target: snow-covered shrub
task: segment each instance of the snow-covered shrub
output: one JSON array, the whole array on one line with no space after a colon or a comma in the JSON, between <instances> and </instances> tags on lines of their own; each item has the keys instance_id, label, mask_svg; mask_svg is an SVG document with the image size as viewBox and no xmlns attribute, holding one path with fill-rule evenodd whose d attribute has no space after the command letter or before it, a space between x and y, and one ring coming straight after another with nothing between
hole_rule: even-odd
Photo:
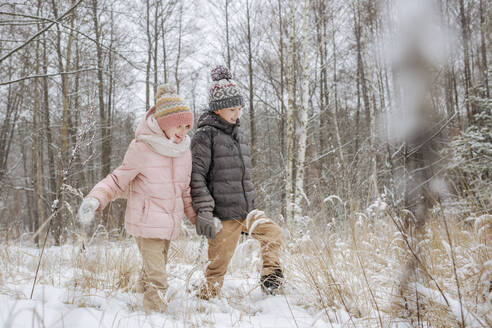
<instances>
[{"instance_id":1,"label":"snow-covered shrub","mask_svg":"<svg viewBox=\"0 0 492 328\"><path fill-rule=\"evenodd\" d=\"M450 155L449 168L452 169L458 179L451 179L457 183L456 187L457 191L468 197L473 197L474 203L483 208L490 207L490 196L492 189L492 99L485 96L471 96L470 101L475 112L472 122L465 132L458 136L450 143L450 147L445 151Z\"/></svg>"}]
</instances>

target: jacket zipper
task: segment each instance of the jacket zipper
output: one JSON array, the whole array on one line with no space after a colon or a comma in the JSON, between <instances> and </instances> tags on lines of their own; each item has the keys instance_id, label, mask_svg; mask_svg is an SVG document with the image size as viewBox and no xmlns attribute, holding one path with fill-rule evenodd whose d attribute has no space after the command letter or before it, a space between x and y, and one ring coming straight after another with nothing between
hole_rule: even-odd
<instances>
[{"instance_id":1,"label":"jacket zipper","mask_svg":"<svg viewBox=\"0 0 492 328\"><path fill-rule=\"evenodd\" d=\"M234 140L235 143L238 148L239 156L241 161L243 173L242 172L242 177L241 181L242 185L243 194L246 204L246 211L248 211L248 202L244 186L245 167L244 161L241 150L239 141Z\"/></svg>"},{"instance_id":2,"label":"jacket zipper","mask_svg":"<svg viewBox=\"0 0 492 328\"><path fill-rule=\"evenodd\" d=\"M176 189L174 179L174 158L171 158L171 180L173 187L174 194L173 203L173 208L171 213L171 217L173 225L173 229L172 232L171 237L175 237L174 236L176 225L174 217L175 213L176 197Z\"/></svg>"}]
</instances>

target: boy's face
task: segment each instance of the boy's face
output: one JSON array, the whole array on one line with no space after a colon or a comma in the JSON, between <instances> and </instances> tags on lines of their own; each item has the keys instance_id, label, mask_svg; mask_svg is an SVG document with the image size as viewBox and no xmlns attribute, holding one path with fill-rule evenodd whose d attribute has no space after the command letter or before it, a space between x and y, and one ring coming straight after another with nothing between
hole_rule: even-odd
<instances>
[{"instance_id":1,"label":"boy's face","mask_svg":"<svg viewBox=\"0 0 492 328\"><path fill-rule=\"evenodd\" d=\"M177 144L181 143L184 139L186 135L189 131L191 129L191 125L177 125L179 126L175 126L168 128L164 129L163 131L168 139Z\"/></svg>"},{"instance_id":2,"label":"boy's face","mask_svg":"<svg viewBox=\"0 0 492 328\"><path fill-rule=\"evenodd\" d=\"M232 124L236 124L237 121L241 114L242 106L236 106L234 107L226 108L214 111L215 115L216 114L226 121Z\"/></svg>"}]
</instances>

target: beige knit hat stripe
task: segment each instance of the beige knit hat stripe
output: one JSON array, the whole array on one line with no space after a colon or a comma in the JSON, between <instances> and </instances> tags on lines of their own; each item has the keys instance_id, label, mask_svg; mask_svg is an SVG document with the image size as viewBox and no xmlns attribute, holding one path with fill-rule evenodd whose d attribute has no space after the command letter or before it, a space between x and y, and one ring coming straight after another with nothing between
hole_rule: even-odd
<instances>
[{"instance_id":1,"label":"beige knit hat stripe","mask_svg":"<svg viewBox=\"0 0 492 328\"><path fill-rule=\"evenodd\" d=\"M171 114L172 113L183 111L189 111L189 107L185 105L181 105L183 106L178 106L170 108L165 110L159 111L156 110L155 114L154 115L156 118Z\"/></svg>"},{"instance_id":2,"label":"beige knit hat stripe","mask_svg":"<svg viewBox=\"0 0 492 328\"><path fill-rule=\"evenodd\" d=\"M178 101L169 101L161 102L161 103L156 105L156 107L158 110L165 109L169 108L173 106L186 106L185 102L182 100Z\"/></svg>"},{"instance_id":3,"label":"beige knit hat stripe","mask_svg":"<svg viewBox=\"0 0 492 328\"><path fill-rule=\"evenodd\" d=\"M166 103L159 105L161 106L156 106L156 114L158 114L163 111L168 111L169 109L176 108L181 108L186 107L188 108L187 104L186 104L183 102L172 102L170 103Z\"/></svg>"},{"instance_id":4,"label":"beige knit hat stripe","mask_svg":"<svg viewBox=\"0 0 492 328\"><path fill-rule=\"evenodd\" d=\"M156 106L158 106L164 103L169 102L183 102L182 98L176 95L162 95L160 99L156 102ZM169 97L166 97L167 96Z\"/></svg>"}]
</instances>

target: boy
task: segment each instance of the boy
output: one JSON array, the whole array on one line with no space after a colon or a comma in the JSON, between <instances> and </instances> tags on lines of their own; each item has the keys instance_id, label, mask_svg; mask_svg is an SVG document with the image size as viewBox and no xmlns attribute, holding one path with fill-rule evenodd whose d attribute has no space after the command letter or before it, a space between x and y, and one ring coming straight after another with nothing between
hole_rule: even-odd
<instances>
[{"instance_id":1,"label":"boy","mask_svg":"<svg viewBox=\"0 0 492 328\"><path fill-rule=\"evenodd\" d=\"M284 242L282 231L278 225L258 211L253 211L255 207L255 189L251 180L251 166L249 146L246 139L239 128L239 118L244 101L228 69L223 66L218 66L211 71L213 83L209 95L209 110L202 114L198 122L198 128L192 140L192 163L191 192L193 205L198 215L196 222L196 230L199 235L205 235L208 239L208 257L209 263L205 272L206 282L197 296L203 299L208 299L218 295L222 286L227 269L240 236L241 232L249 234L260 242L263 264L260 283L263 291L273 295L283 284L283 275L279 261L279 251ZM214 221L214 216L221 220L222 228L218 232Z\"/></svg>"}]
</instances>

